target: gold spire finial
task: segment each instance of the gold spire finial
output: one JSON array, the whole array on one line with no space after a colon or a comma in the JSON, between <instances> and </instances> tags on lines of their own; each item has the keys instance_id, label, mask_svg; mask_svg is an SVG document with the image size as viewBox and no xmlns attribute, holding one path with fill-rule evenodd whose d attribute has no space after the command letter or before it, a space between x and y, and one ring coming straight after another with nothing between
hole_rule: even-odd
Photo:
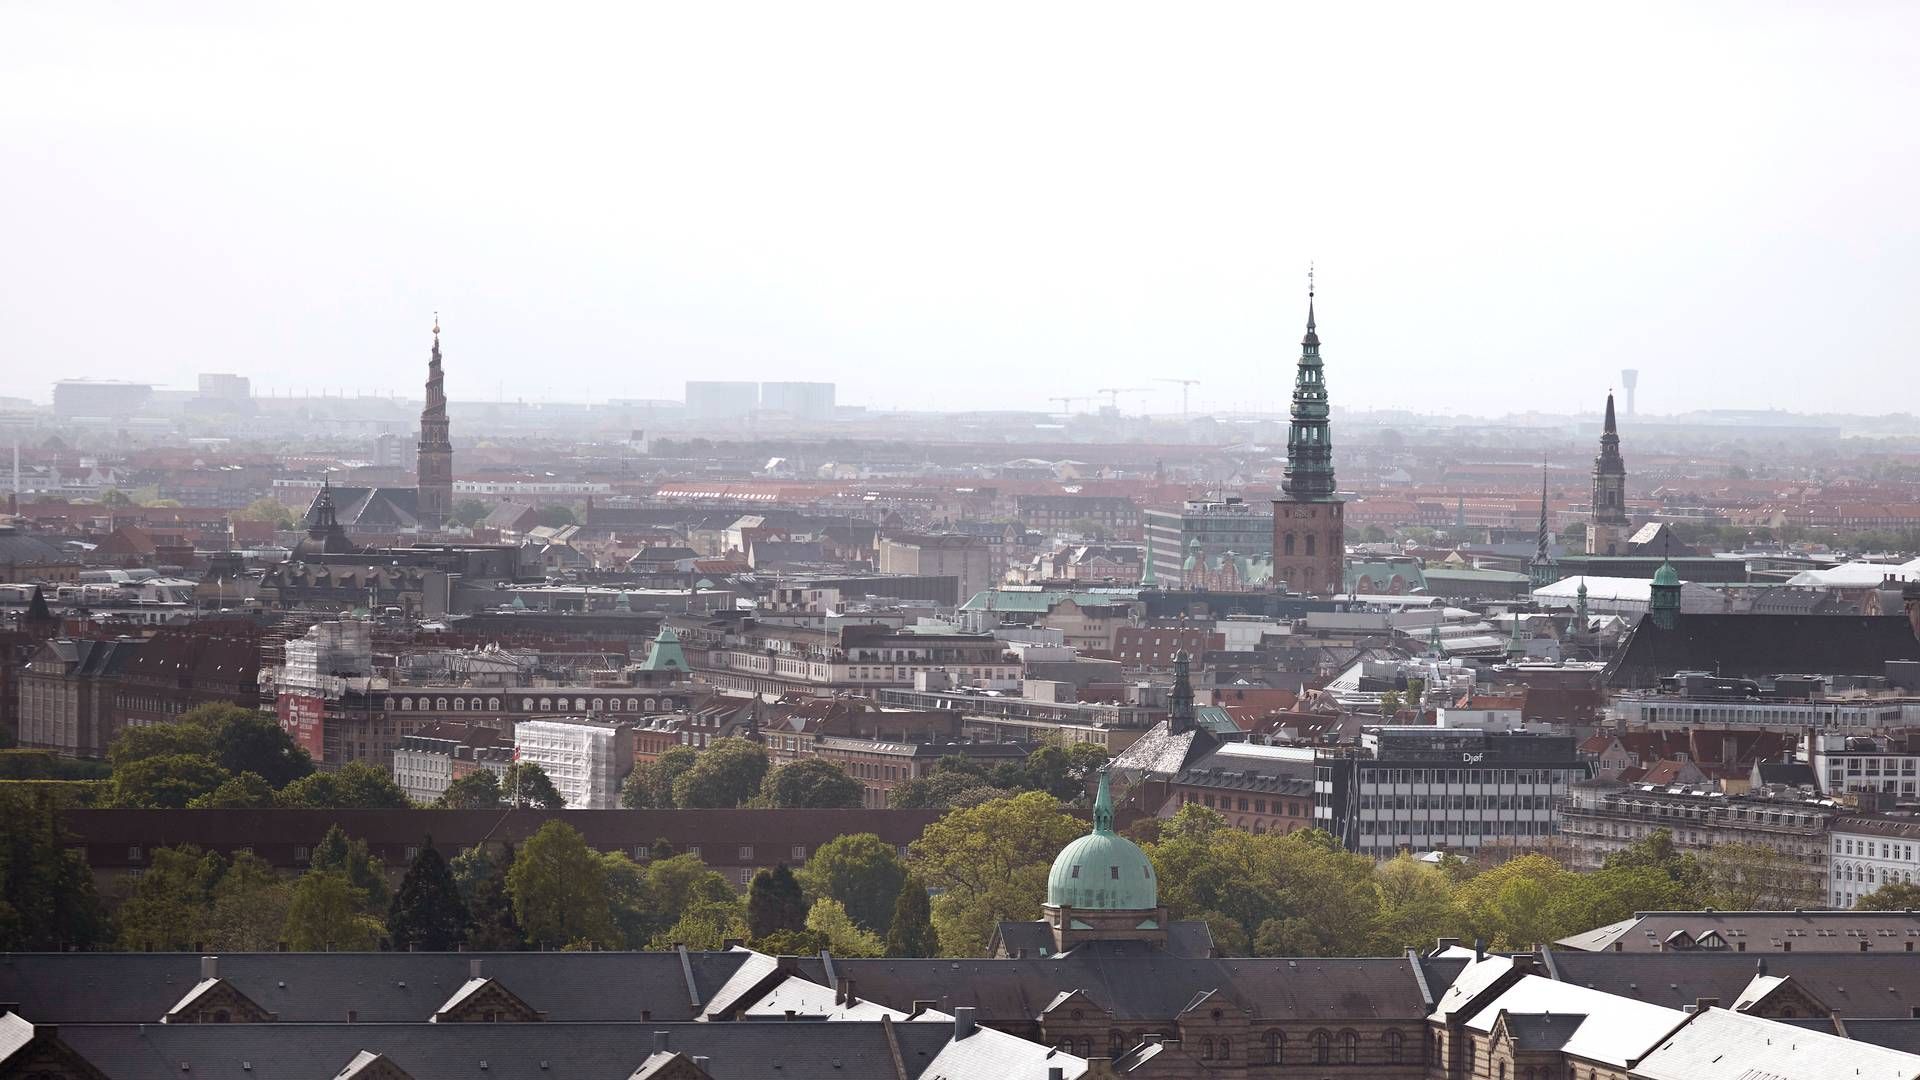
<instances>
[{"instance_id":1,"label":"gold spire finial","mask_svg":"<svg viewBox=\"0 0 1920 1080\"><path fill-rule=\"evenodd\" d=\"M436 336L440 333L440 329L437 310L434 314L432 333Z\"/></svg>"},{"instance_id":2,"label":"gold spire finial","mask_svg":"<svg viewBox=\"0 0 1920 1080\"><path fill-rule=\"evenodd\" d=\"M1314 265L1310 260L1309 276L1309 296L1311 300L1314 296L1315 292L1314 277Z\"/></svg>"}]
</instances>

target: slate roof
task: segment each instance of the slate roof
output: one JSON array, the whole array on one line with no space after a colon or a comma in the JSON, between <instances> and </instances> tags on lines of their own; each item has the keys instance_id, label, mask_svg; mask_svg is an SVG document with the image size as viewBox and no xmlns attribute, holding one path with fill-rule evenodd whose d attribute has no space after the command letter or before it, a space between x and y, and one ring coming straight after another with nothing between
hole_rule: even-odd
<instances>
[{"instance_id":1,"label":"slate roof","mask_svg":"<svg viewBox=\"0 0 1920 1080\"><path fill-rule=\"evenodd\" d=\"M382 1055L418 1080L447 1077L564 1078L571 1080L625 1080L654 1054L653 1033L666 1031L669 1051L709 1058L708 1071L717 1080L775 1077L785 1080L875 1080L896 1075L886 1030L874 1022L809 1023L749 1022L722 1024L583 1024L543 1022L507 1024L390 1025L361 1023L201 1025L70 1025L59 1028L59 1039L114 1080L180 1080L256 1080L260 1078L333 1076L365 1050ZM1021 1068L1022 1058L1043 1056L1047 1049L1016 1039L1014 1047L984 1038L980 1045L987 1053L943 1073L955 1080L991 1080L1003 1076L1044 1080L1045 1072ZM892 1027L909 1078L932 1077L929 1066L946 1050L953 1030L949 1025L902 1024Z\"/></svg>"},{"instance_id":2,"label":"slate roof","mask_svg":"<svg viewBox=\"0 0 1920 1080\"><path fill-rule=\"evenodd\" d=\"M1023 950L1028 957L1046 956L1053 952L1053 939L1051 928L1042 920L1016 922L1008 921L997 924L1000 943L1008 953L1017 953ZM1168 927L1168 942L1163 954L1184 958L1206 958L1212 954L1214 944L1208 924L1198 920L1170 920ZM1106 946L1144 944L1136 942L1093 941L1059 955L1082 957L1107 952ZM1155 955L1163 951L1147 947L1141 955Z\"/></svg>"},{"instance_id":3,"label":"slate roof","mask_svg":"<svg viewBox=\"0 0 1920 1080\"><path fill-rule=\"evenodd\" d=\"M1584 1019L1571 1034L1554 1037L1567 1054L1622 1067L1637 1058L1666 1033L1688 1018L1683 1011L1637 999L1595 991L1583 986L1526 974L1467 1022L1467 1029L1480 1033L1490 1032L1501 1013L1578 1015Z\"/></svg>"},{"instance_id":4,"label":"slate roof","mask_svg":"<svg viewBox=\"0 0 1920 1080\"><path fill-rule=\"evenodd\" d=\"M1751 952L1617 953L1550 952L1544 956L1552 978L1677 1009L1712 997L1731 1007L1761 973L1762 960L1767 978L1790 976L1793 982L1845 1017L1908 1017L1920 998L1920 959L1903 951L1832 953L1800 952L1755 955Z\"/></svg>"},{"instance_id":5,"label":"slate roof","mask_svg":"<svg viewBox=\"0 0 1920 1080\"><path fill-rule=\"evenodd\" d=\"M353 1009L361 1022L424 1023L469 982L471 960L482 960L482 973L555 1021L595 1022L640 1021L645 1009L655 1021L682 1021L697 1018L678 953L236 953L218 957L218 976L284 1023L340 1021ZM200 957L185 953L28 953L0 958L0 998L37 1023L155 1023L201 982ZM701 1001L709 1000L752 953L740 952L690 952L687 957Z\"/></svg>"},{"instance_id":6,"label":"slate roof","mask_svg":"<svg viewBox=\"0 0 1920 1080\"><path fill-rule=\"evenodd\" d=\"M1854 1019L1844 1021L1845 1035L1850 1039L1911 1054L1920 1054L1920 1019L1910 1018L1892 1018L1888 1019Z\"/></svg>"},{"instance_id":7,"label":"slate roof","mask_svg":"<svg viewBox=\"0 0 1920 1080\"><path fill-rule=\"evenodd\" d=\"M1881 675L1888 660L1920 660L1920 640L1905 617L1848 615L1739 615L1682 613L1670 631L1643 615L1619 653L1608 664L1602 679L1613 689L1653 687L1660 678L1682 670L1715 672L1722 677L1766 679L1781 673Z\"/></svg>"},{"instance_id":8,"label":"slate roof","mask_svg":"<svg viewBox=\"0 0 1920 1080\"><path fill-rule=\"evenodd\" d=\"M1079 989L1121 1021L1169 1020L1180 1014L1197 995L1215 989L1261 1018L1290 1021L1403 1019L1416 1024L1428 1011L1412 961L1405 957L1342 959L1231 958L1193 959L1164 955L1120 958L1076 955L1021 959L834 959L836 974L854 978L860 995L902 1009L916 1000L933 1001L942 1012L965 1005L978 1008L983 1023L1006 1025L1033 1020L1061 990ZM827 981L818 959L802 958L799 972L816 981Z\"/></svg>"},{"instance_id":9,"label":"slate roof","mask_svg":"<svg viewBox=\"0 0 1920 1080\"><path fill-rule=\"evenodd\" d=\"M1920 915L1899 912L1809 910L1801 912L1775 911L1731 912L1638 912L1634 919L1610 924L1556 941L1561 948L1579 950L1612 950L1617 942L1625 952L1662 952L1662 945L1677 930L1696 940L1709 931L1717 931L1732 952L1744 941L1746 952L1764 955L1783 953L1778 943L1791 940L1794 954L1810 951L1859 952L1859 940L1871 941L1871 949L1894 951L1906 948L1901 942L1914 941L1916 950L1920 950Z\"/></svg>"},{"instance_id":10,"label":"slate roof","mask_svg":"<svg viewBox=\"0 0 1920 1080\"><path fill-rule=\"evenodd\" d=\"M1634 1075L1645 1080L1745 1080L1756 1077L1848 1077L1863 1080L1912 1080L1920 1075L1920 1057L1803 1028L1792 1038L1781 1037L1781 1028L1771 1021L1722 1009L1709 1009L1664 1039L1634 1067Z\"/></svg>"}]
</instances>

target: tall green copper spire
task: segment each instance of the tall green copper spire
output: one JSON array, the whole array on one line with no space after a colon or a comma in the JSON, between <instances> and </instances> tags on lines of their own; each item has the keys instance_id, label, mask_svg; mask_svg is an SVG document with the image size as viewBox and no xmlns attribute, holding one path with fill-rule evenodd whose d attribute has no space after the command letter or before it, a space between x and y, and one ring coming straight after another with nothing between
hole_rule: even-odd
<instances>
[{"instance_id":1,"label":"tall green copper spire","mask_svg":"<svg viewBox=\"0 0 1920 1080\"><path fill-rule=\"evenodd\" d=\"M1292 401L1287 457L1282 486L1285 493L1294 500L1330 500L1336 491L1329 428L1329 409L1314 315L1314 290L1310 271L1309 280L1309 311Z\"/></svg>"},{"instance_id":2,"label":"tall green copper spire","mask_svg":"<svg viewBox=\"0 0 1920 1080\"><path fill-rule=\"evenodd\" d=\"M1548 495L1548 463L1543 459L1542 483L1535 554L1529 564L1530 586L1537 590L1552 584L1556 580L1554 563L1549 542Z\"/></svg>"},{"instance_id":3,"label":"tall green copper spire","mask_svg":"<svg viewBox=\"0 0 1920 1080\"><path fill-rule=\"evenodd\" d=\"M1093 807L1093 827L1095 833L1113 833L1114 813L1110 785L1110 769L1102 767L1099 771L1099 779L1096 797Z\"/></svg>"},{"instance_id":4,"label":"tall green copper spire","mask_svg":"<svg viewBox=\"0 0 1920 1080\"><path fill-rule=\"evenodd\" d=\"M1145 548L1143 560L1143 570L1138 584L1144 588L1157 588L1158 584L1156 570L1154 564L1154 556L1153 537L1151 531L1147 531L1145 539Z\"/></svg>"}]
</instances>

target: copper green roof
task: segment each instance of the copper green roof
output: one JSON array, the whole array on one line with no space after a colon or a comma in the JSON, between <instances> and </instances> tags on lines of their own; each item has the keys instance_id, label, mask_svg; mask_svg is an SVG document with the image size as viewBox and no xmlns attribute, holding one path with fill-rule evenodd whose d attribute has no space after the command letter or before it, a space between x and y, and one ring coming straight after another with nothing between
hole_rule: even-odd
<instances>
[{"instance_id":1,"label":"copper green roof","mask_svg":"<svg viewBox=\"0 0 1920 1080\"><path fill-rule=\"evenodd\" d=\"M1116 911L1145 911L1157 908L1157 882L1151 861L1139 846L1114 832L1109 772L1102 770L1094 810L1094 826L1092 832L1073 841L1057 855L1049 875L1047 904L1058 907Z\"/></svg>"}]
</instances>

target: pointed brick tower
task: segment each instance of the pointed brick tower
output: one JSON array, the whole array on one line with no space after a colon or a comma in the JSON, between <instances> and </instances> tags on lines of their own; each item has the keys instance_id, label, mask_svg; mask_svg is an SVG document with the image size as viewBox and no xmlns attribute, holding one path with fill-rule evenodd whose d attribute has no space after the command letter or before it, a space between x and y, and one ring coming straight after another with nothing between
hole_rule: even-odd
<instances>
[{"instance_id":1,"label":"pointed brick tower","mask_svg":"<svg viewBox=\"0 0 1920 1080\"><path fill-rule=\"evenodd\" d=\"M436 531L444 527L452 508L452 457L439 335L440 330L436 314L433 326L433 341L426 387L426 401L421 415L417 462L417 510L421 528Z\"/></svg>"}]
</instances>

